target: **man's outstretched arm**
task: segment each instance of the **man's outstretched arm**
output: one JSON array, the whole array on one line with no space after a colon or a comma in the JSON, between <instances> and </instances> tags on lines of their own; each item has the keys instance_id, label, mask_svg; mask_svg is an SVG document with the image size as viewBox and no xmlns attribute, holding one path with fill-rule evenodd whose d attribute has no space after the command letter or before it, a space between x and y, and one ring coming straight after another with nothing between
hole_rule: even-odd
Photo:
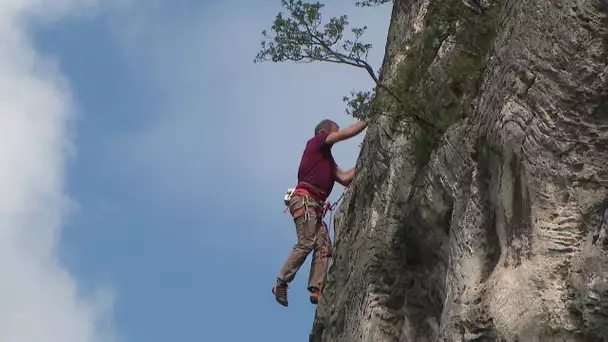
<instances>
[{"instance_id":1,"label":"man's outstretched arm","mask_svg":"<svg viewBox=\"0 0 608 342\"><path fill-rule=\"evenodd\" d=\"M352 181L354 177L355 173L355 168L353 168L345 172L337 166L336 167L335 173L336 179L336 181L340 184L346 187L348 187Z\"/></svg>"},{"instance_id":2,"label":"man's outstretched arm","mask_svg":"<svg viewBox=\"0 0 608 342\"><path fill-rule=\"evenodd\" d=\"M360 121L342 130L329 134L325 140L328 145L332 145L336 143L350 138L355 136L364 130L368 126L367 122L363 121Z\"/></svg>"}]
</instances>

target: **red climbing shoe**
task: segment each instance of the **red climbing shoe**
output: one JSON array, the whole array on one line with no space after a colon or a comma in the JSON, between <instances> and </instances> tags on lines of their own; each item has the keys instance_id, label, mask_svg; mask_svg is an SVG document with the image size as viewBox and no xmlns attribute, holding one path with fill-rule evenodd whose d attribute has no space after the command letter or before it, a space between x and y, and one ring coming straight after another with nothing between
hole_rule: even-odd
<instances>
[{"instance_id":1,"label":"red climbing shoe","mask_svg":"<svg viewBox=\"0 0 608 342\"><path fill-rule=\"evenodd\" d=\"M272 291L275 296L276 301L280 304L286 307L288 306L287 295L287 289L288 285L286 283L279 280L275 285L272 290Z\"/></svg>"},{"instance_id":2,"label":"red climbing shoe","mask_svg":"<svg viewBox=\"0 0 608 342\"><path fill-rule=\"evenodd\" d=\"M319 301L321 295L321 291L315 288L313 289L312 289L310 297L310 302L315 305L317 305Z\"/></svg>"}]
</instances>

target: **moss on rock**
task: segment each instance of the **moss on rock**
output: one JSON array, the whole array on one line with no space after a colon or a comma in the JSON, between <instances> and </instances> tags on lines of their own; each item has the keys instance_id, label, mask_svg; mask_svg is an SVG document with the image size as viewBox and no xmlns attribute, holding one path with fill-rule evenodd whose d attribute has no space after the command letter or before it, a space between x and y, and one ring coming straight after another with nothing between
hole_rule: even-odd
<instances>
[{"instance_id":1,"label":"moss on rock","mask_svg":"<svg viewBox=\"0 0 608 342\"><path fill-rule=\"evenodd\" d=\"M391 86L404 103L404 107L393 118L394 125L403 118L419 114L434 124L435 128L424 128L418 132L414 138L416 160L420 168L426 164L432 151L437 145L446 129L461 118L466 116L473 100L477 95L492 43L497 33L499 25L500 1L493 2L487 10L480 14L475 13L462 4L461 0L430 0L423 30L413 37L408 45L404 46L405 58L398 70L396 79ZM442 46L449 47L449 52L439 60L438 53ZM433 73L434 63L440 64L441 73Z\"/></svg>"}]
</instances>

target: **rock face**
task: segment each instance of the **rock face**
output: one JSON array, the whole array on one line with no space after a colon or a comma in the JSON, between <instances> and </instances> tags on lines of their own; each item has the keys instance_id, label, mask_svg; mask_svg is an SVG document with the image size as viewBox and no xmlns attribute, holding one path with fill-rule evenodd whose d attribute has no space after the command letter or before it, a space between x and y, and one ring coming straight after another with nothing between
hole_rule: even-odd
<instances>
[{"instance_id":1,"label":"rock face","mask_svg":"<svg viewBox=\"0 0 608 342\"><path fill-rule=\"evenodd\" d=\"M358 176L345 197L336 216L335 256L310 336L310 341L608 341L608 2L604 0L469 0L394 0L382 77L407 101L406 108L391 107L368 129L357 167ZM413 110L434 121L439 128L424 128L410 119Z\"/></svg>"}]
</instances>

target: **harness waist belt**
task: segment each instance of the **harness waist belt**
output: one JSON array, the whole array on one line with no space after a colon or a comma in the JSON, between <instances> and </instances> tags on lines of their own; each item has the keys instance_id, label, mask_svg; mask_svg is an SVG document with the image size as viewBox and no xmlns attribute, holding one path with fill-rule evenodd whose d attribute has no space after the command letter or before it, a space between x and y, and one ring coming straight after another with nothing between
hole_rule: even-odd
<instances>
[{"instance_id":1,"label":"harness waist belt","mask_svg":"<svg viewBox=\"0 0 608 342\"><path fill-rule=\"evenodd\" d=\"M317 207L311 206L306 206L297 210L295 210L292 216L296 218L304 214L306 211L323 215L325 213L327 205L316 196L306 189L302 188L296 188L292 195L293 196L304 196L309 197L318 202L319 205Z\"/></svg>"},{"instance_id":2,"label":"harness waist belt","mask_svg":"<svg viewBox=\"0 0 608 342\"><path fill-rule=\"evenodd\" d=\"M320 195L314 194L309 190L316 192L322 196L326 196L327 194L323 191L317 187L309 183L305 182L300 182L296 187L296 191L301 190L306 191L306 195L313 198L322 203L324 202L324 199L319 196ZM306 189L307 187L311 189Z\"/></svg>"}]
</instances>

